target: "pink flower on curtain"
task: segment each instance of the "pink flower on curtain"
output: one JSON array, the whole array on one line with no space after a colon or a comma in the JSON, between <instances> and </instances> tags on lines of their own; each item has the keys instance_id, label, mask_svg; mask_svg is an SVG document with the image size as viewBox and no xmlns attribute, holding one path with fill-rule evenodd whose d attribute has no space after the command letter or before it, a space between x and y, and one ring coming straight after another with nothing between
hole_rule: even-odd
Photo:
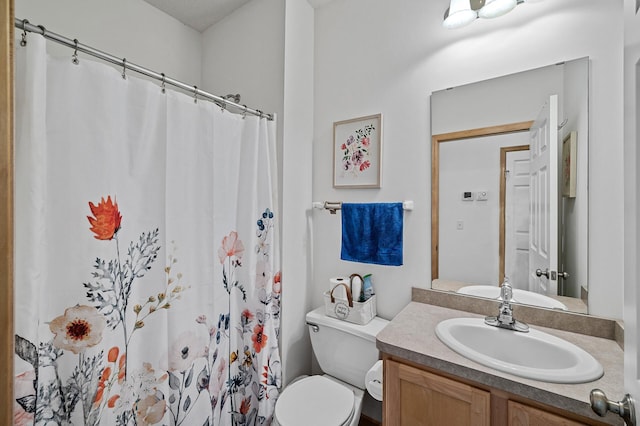
<instances>
[{"instance_id":1,"label":"pink flower on curtain","mask_svg":"<svg viewBox=\"0 0 640 426\"><path fill-rule=\"evenodd\" d=\"M94 238L101 240L111 240L120 229L122 217L118 209L117 202L112 202L111 197L109 195L106 201L103 196L97 206L90 202L89 204L93 217L87 216L91 226L90 230L95 234Z\"/></svg>"},{"instance_id":2,"label":"pink flower on curtain","mask_svg":"<svg viewBox=\"0 0 640 426\"><path fill-rule=\"evenodd\" d=\"M183 372L190 368L196 359L204 356L206 351L204 342L199 339L194 332L191 331L182 333L172 345L169 350L169 358L168 363L169 371Z\"/></svg>"},{"instance_id":3,"label":"pink flower on curtain","mask_svg":"<svg viewBox=\"0 0 640 426\"><path fill-rule=\"evenodd\" d=\"M269 262L263 261L258 261L256 264L256 288L265 288L269 282L271 278L271 266Z\"/></svg>"},{"instance_id":4,"label":"pink flower on curtain","mask_svg":"<svg viewBox=\"0 0 640 426\"><path fill-rule=\"evenodd\" d=\"M274 276L272 290L274 293L279 294L281 293L281 271L278 271Z\"/></svg>"},{"instance_id":5,"label":"pink flower on curtain","mask_svg":"<svg viewBox=\"0 0 640 426\"><path fill-rule=\"evenodd\" d=\"M221 264L228 258L235 257L241 260L244 250L244 246L241 240L238 239L238 235L236 231L231 231L228 236L223 237L222 246L219 248L218 253Z\"/></svg>"},{"instance_id":6,"label":"pink flower on curtain","mask_svg":"<svg viewBox=\"0 0 640 426\"><path fill-rule=\"evenodd\" d=\"M103 315L94 307L83 305L77 305L77 306L66 309L64 314L52 320L49 326L50 330L55 336L53 342L54 346L65 350L69 350L75 354L83 352L88 348L97 345L102 339L102 333L106 325L106 321Z\"/></svg>"}]
</instances>

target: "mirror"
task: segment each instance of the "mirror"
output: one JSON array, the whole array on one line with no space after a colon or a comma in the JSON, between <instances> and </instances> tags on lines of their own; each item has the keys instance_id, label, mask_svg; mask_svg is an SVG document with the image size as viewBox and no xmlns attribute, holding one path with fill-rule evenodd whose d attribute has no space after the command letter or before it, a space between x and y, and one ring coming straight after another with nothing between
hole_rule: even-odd
<instances>
[{"instance_id":1,"label":"mirror","mask_svg":"<svg viewBox=\"0 0 640 426\"><path fill-rule=\"evenodd\" d=\"M458 292L483 297L499 298L499 286L507 276L514 289L514 301L543 307L587 313L588 181L588 123L589 58L581 58L536 69L434 92L431 97L432 157L432 289ZM533 168L533 161L552 133L533 129L534 123L557 127L557 143L544 166ZM556 172L558 184L546 192L537 183L536 176L547 179L551 171ZM548 118L536 121L545 104L548 108L554 94L557 99L557 112L547 112ZM533 257L538 255L549 258L546 267ZM548 216L541 213L547 206ZM543 194L533 198L531 194Z\"/></svg>"}]
</instances>

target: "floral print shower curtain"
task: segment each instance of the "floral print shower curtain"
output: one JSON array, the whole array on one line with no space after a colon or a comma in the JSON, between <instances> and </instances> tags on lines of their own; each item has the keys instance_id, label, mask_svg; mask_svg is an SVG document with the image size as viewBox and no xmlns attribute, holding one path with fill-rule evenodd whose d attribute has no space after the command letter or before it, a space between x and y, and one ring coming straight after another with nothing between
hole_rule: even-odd
<instances>
[{"instance_id":1,"label":"floral print shower curtain","mask_svg":"<svg viewBox=\"0 0 640 426\"><path fill-rule=\"evenodd\" d=\"M275 185L275 126L264 119L235 115L214 105L179 93L163 90L155 83L121 75L120 71L84 58L76 65L69 59L47 56L45 40L30 34L26 47L17 46L16 116L16 176L15 425L270 425L281 378L278 346L281 291Z\"/></svg>"}]
</instances>

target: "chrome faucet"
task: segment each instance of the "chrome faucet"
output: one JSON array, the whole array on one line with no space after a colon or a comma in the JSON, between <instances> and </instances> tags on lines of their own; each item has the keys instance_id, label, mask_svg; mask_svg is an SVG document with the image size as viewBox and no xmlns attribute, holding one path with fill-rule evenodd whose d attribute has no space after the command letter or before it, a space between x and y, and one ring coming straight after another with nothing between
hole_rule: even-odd
<instances>
[{"instance_id":1,"label":"chrome faucet","mask_svg":"<svg viewBox=\"0 0 640 426\"><path fill-rule=\"evenodd\" d=\"M495 317L491 316L485 317L485 323L489 325L512 330L522 332L529 332L529 326L525 323L518 321L514 318L511 303L513 296L513 292L512 287L507 278L506 278L501 287L500 297L502 301L499 308L499 314Z\"/></svg>"}]
</instances>

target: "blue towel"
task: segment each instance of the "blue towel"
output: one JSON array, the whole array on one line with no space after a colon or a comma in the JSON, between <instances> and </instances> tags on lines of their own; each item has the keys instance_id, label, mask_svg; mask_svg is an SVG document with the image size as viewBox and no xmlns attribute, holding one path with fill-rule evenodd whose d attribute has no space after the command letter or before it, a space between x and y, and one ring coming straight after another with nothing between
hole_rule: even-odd
<instances>
[{"instance_id":1,"label":"blue towel","mask_svg":"<svg viewBox=\"0 0 640 426\"><path fill-rule=\"evenodd\" d=\"M348 203L342 203L342 238L341 259L356 262L395 266L403 265L403 203L372 203L368 204Z\"/></svg>"}]
</instances>

